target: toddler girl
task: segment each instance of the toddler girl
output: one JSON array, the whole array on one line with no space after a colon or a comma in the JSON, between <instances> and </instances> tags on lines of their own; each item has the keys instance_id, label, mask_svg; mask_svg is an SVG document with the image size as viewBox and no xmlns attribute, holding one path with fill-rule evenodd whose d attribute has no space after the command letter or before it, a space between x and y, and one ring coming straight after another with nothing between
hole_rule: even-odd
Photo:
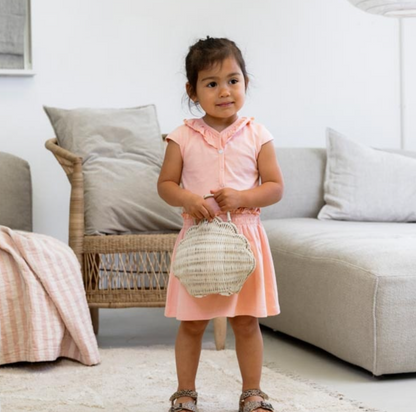
<instances>
[{"instance_id":1,"label":"toddler girl","mask_svg":"<svg viewBox=\"0 0 416 412\"><path fill-rule=\"evenodd\" d=\"M207 37L190 47L186 60L186 90L190 100L206 113L202 118L187 120L167 137L168 145L158 183L158 193L169 205L182 207L184 224L176 244L182 239L185 233L194 223L194 219L213 219L216 215L225 220L227 211L231 212L232 220L249 241L257 262L255 270L247 280L239 293L231 296L211 295L201 298L192 297L171 272L170 274L165 313L166 317L175 317L181 321L176 341L175 350L178 390L171 398L170 412L197 411L197 395L195 381L200 356L203 333L210 319L227 316L235 335L236 351L243 382L239 406L239 412L264 411L273 411L272 405L266 401L267 395L260 390L260 383L263 355L262 336L257 318L278 315L279 308L274 268L267 238L259 217L260 208L277 202L282 198L283 180L276 158L271 134L261 125L246 117L238 117L238 111L243 107L249 79L241 52L234 42L227 39ZM214 198L204 199L205 194L212 194Z\"/></svg>"}]
</instances>

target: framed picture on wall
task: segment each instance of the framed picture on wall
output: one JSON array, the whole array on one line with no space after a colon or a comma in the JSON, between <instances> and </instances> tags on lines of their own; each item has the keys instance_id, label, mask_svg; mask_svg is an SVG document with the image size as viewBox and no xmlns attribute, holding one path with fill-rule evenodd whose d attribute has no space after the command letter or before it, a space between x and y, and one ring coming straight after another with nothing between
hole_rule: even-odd
<instances>
[{"instance_id":1,"label":"framed picture on wall","mask_svg":"<svg viewBox=\"0 0 416 412\"><path fill-rule=\"evenodd\" d=\"M0 75L15 76L29 76L34 75L32 59L31 34L31 4L30 0L0 0Z\"/></svg>"}]
</instances>

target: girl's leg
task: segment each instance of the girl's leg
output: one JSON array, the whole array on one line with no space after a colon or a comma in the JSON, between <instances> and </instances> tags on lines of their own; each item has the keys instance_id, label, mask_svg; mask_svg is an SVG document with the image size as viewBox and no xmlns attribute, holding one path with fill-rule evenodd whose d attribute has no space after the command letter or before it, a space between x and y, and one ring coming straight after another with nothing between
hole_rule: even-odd
<instances>
[{"instance_id":1,"label":"girl's leg","mask_svg":"<svg viewBox=\"0 0 416 412\"><path fill-rule=\"evenodd\" d=\"M236 351L243 382L242 390L255 389L260 389L260 383L262 370L263 356L263 341L259 324L257 318L250 316L239 316L232 318L228 318L233 329L235 336ZM254 396L246 399L246 401L261 401L262 397ZM257 409L256 412L264 411L264 409Z\"/></svg>"},{"instance_id":2,"label":"girl's leg","mask_svg":"<svg viewBox=\"0 0 416 412\"><path fill-rule=\"evenodd\" d=\"M179 328L176 340L175 349L176 366L178 381L178 390L195 390L195 383L202 345L202 338L205 330L210 320L204 320L202 321L182 321ZM192 400L192 398L187 397L183 397L178 399L175 403L184 403Z\"/></svg>"}]
</instances>

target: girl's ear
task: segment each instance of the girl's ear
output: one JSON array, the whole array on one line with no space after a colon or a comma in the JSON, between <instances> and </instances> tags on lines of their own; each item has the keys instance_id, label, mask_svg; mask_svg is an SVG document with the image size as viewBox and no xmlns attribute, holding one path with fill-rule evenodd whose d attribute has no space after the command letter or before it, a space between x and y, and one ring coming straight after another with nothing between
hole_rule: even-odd
<instances>
[{"instance_id":1,"label":"girl's ear","mask_svg":"<svg viewBox=\"0 0 416 412\"><path fill-rule=\"evenodd\" d=\"M195 102L197 99L196 95L195 95L189 82L187 82L186 85L186 90L187 94L192 101Z\"/></svg>"},{"instance_id":2,"label":"girl's ear","mask_svg":"<svg viewBox=\"0 0 416 412\"><path fill-rule=\"evenodd\" d=\"M249 78L248 77L244 79L245 81L245 91L247 91L248 86L249 82Z\"/></svg>"}]
</instances>

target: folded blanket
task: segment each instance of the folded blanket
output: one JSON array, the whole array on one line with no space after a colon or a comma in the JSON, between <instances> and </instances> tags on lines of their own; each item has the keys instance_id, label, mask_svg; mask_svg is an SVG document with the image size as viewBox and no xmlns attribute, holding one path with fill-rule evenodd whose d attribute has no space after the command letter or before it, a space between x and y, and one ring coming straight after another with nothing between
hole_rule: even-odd
<instances>
[{"instance_id":1,"label":"folded blanket","mask_svg":"<svg viewBox=\"0 0 416 412\"><path fill-rule=\"evenodd\" d=\"M0 225L0 364L27 361L31 362L55 360L59 357L67 357L78 361L86 365L93 365L100 362L96 339L92 327L90 315L85 295L79 263L75 255L67 245L49 236L12 230Z\"/></svg>"}]
</instances>

